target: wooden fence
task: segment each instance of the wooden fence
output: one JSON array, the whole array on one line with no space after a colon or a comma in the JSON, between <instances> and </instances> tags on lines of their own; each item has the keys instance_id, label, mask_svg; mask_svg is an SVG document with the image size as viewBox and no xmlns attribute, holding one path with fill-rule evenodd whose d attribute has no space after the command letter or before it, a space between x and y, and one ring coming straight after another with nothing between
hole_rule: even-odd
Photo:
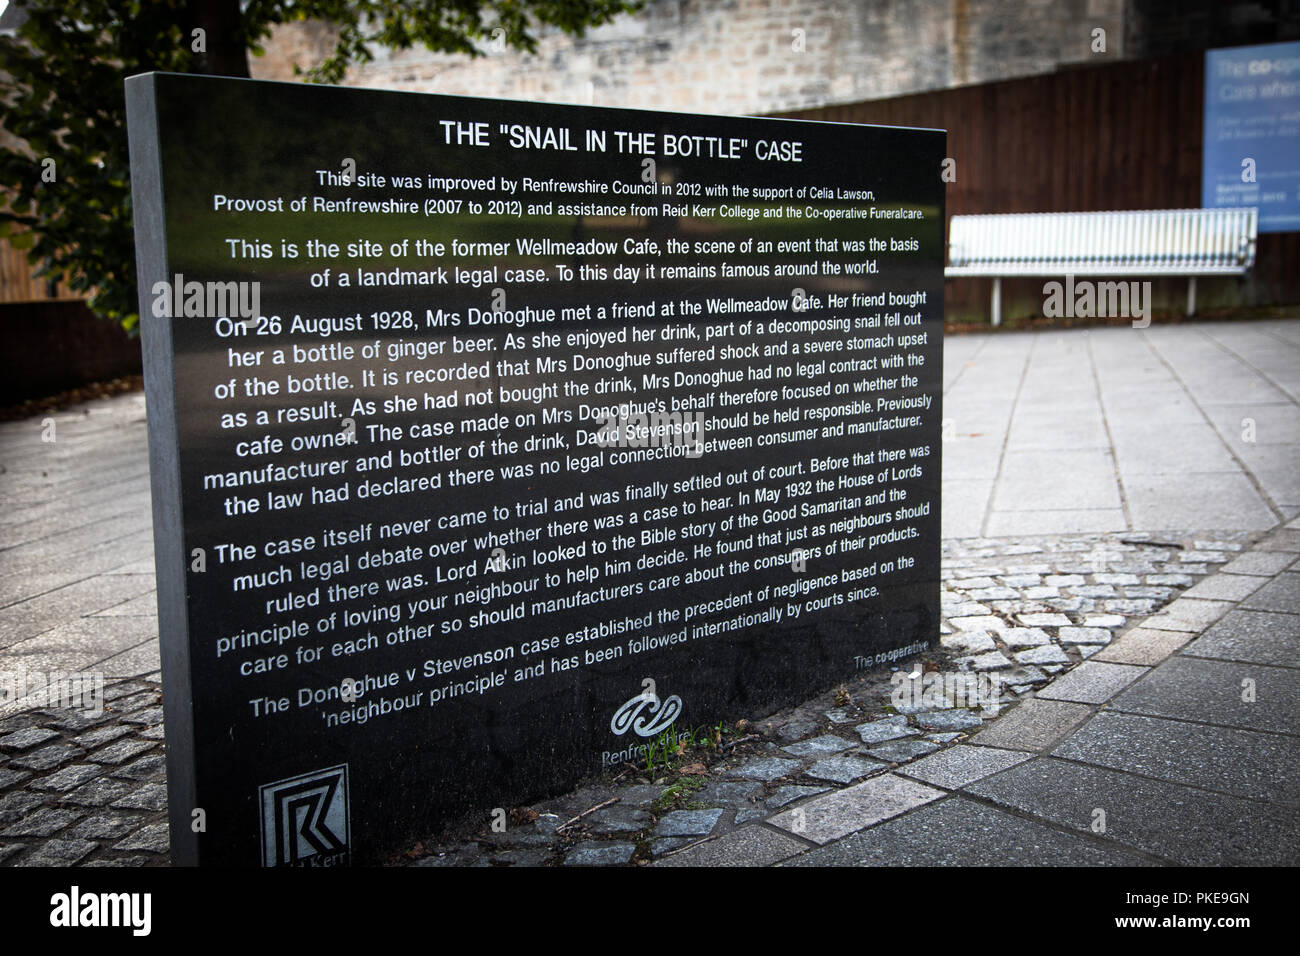
<instances>
[{"instance_id":1,"label":"wooden fence","mask_svg":"<svg viewBox=\"0 0 1300 956\"><path fill-rule=\"evenodd\" d=\"M53 283L33 275L34 269L27 257L26 252L13 248L8 241L0 240L0 303L34 302L85 298L84 294L71 291L63 282Z\"/></svg>"},{"instance_id":2,"label":"wooden fence","mask_svg":"<svg viewBox=\"0 0 1300 956\"><path fill-rule=\"evenodd\" d=\"M781 114L806 119L948 129L948 155L956 160L956 181L947 185L947 214L1053 212L1201 207L1203 52L1169 57L1067 69L1047 75ZM1291 304L1300 302L1300 232L1261 234L1255 271L1249 279L1201 280L1198 311L1218 306ZM986 314L990 279L959 279L946 284L949 316ZM1042 307L1041 279L1004 283L1004 305L1010 315ZM1185 280L1156 281L1154 293L1175 309L1185 294Z\"/></svg>"}]
</instances>

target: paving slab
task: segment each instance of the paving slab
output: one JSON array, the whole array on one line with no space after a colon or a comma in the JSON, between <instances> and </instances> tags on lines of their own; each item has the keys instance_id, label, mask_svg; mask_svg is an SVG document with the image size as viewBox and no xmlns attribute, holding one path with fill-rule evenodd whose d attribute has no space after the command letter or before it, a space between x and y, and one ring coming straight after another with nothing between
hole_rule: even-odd
<instances>
[{"instance_id":1,"label":"paving slab","mask_svg":"<svg viewBox=\"0 0 1300 956\"><path fill-rule=\"evenodd\" d=\"M157 673L161 666L159 645L157 640L148 640L104 660L98 666L104 670L106 679L114 679L144 676Z\"/></svg>"},{"instance_id":2,"label":"paving slab","mask_svg":"<svg viewBox=\"0 0 1300 956\"><path fill-rule=\"evenodd\" d=\"M946 477L953 474L953 469L946 467L941 493L945 506L941 512L941 535L946 538L960 538L979 536L994 484L991 478L979 478L963 479Z\"/></svg>"},{"instance_id":3,"label":"paving slab","mask_svg":"<svg viewBox=\"0 0 1300 956\"><path fill-rule=\"evenodd\" d=\"M706 804L727 804L738 803L760 795L764 789L761 783L715 782L692 794L691 799ZM652 788L655 797L662 793L663 787ZM647 803L653 802L654 796Z\"/></svg>"},{"instance_id":4,"label":"paving slab","mask_svg":"<svg viewBox=\"0 0 1300 956\"><path fill-rule=\"evenodd\" d=\"M1294 737L1124 713L1100 712L1053 751L1054 756L1238 796L1292 806L1300 805L1300 750Z\"/></svg>"},{"instance_id":5,"label":"paving slab","mask_svg":"<svg viewBox=\"0 0 1300 956\"><path fill-rule=\"evenodd\" d=\"M1084 626L1082 627L1063 627L1059 629L1058 635L1061 643L1067 645L1108 644L1112 637L1110 630L1105 627Z\"/></svg>"},{"instance_id":6,"label":"paving slab","mask_svg":"<svg viewBox=\"0 0 1300 956\"><path fill-rule=\"evenodd\" d=\"M1212 601L1180 597L1158 613L1147 619L1142 625L1147 628L1187 631L1199 631L1211 625L1234 607L1230 601Z\"/></svg>"},{"instance_id":7,"label":"paving slab","mask_svg":"<svg viewBox=\"0 0 1300 956\"><path fill-rule=\"evenodd\" d=\"M18 859L17 865L22 866L47 867L70 866L77 863L99 847L96 843L85 840L54 839L48 841L34 852Z\"/></svg>"},{"instance_id":8,"label":"paving slab","mask_svg":"<svg viewBox=\"0 0 1300 956\"><path fill-rule=\"evenodd\" d=\"M1144 418L1117 416L1111 428L1115 441L1117 465L1126 478L1138 476L1175 476L1186 472L1193 461L1199 472L1233 474L1239 472L1229 452L1218 438L1211 424L1203 420L1186 422L1170 421L1163 416L1151 415Z\"/></svg>"},{"instance_id":9,"label":"paving slab","mask_svg":"<svg viewBox=\"0 0 1300 956\"><path fill-rule=\"evenodd\" d=\"M1192 640L1195 635L1193 632L1155 629L1140 627L1127 632L1097 653L1092 660L1137 665L1157 665Z\"/></svg>"},{"instance_id":10,"label":"paving slab","mask_svg":"<svg viewBox=\"0 0 1300 956\"><path fill-rule=\"evenodd\" d=\"M1300 809L1275 806L1103 768L1091 767L1045 756L969 785L967 791L1002 805L1084 833L1094 832L1099 822L1105 827L1100 839L1138 848L1180 866L1295 865L1300 862L1300 845L1294 837L1300 830Z\"/></svg>"},{"instance_id":11,"label":"paving slab","mask_svg":"<svg viewBox=\"0 0 1300 956\"><path fill-rule=\"evenodd\" d=\"M1275 532L1257 546L1258 550L1277 552L1288 552L1293 554L1300 553L1300 530L1287 529Z\"/></svg>"},{"instance_id":12,"label":"paving slab","mask_svg":"<svg viewBox=\"0 0 1300 956\"><path fill-rule=\"evenodd\" d=\"M648 811L631 806L614 805L603 809L585 818L584 822L591 828L592 832L603 834L624 833L636 833L649 827L655 820Z\"/></svg>"},{"instance_id":13,"label":"paving slab","mask_svg":"<svg viewBox=\"0 0 1300 956\"><path fill-rule=\"evenodd\" d=\"M1248 597L1262 586L1266 579L1249 575L1218 573L1210 576L1200 581L1185 593L1185 597L1192 598L1231 601L1240 601Z\"/></svg>"},{"instance_id":14,"label":"paving slab","mask_svg":"<svg viewBox=\"0 0 1300 956\"><path fill-rule=\"evenodd\" d=\"M991 725L970 738L970 743L1007 749L1037 752L1051 745L1093 713L1088 706L1070 702L1030 699L1020 702Z\"/></svg>"},{"instance_id":15,"label":"paving slab","mask_svg":"<svg viewBox=\"0 0 1300 956\"><path fill-rule=\"evenodd\" d=\"M1277 576L1256 591L1240 605L1242 609L1282 612L1300 615L1300 574L1287 572Z\"/></svg>"},{"instance_id":16,"label":"paving slab","mask_svg":"<svg viewBox=\"0 0 1300 956\"><path fill-rule=\"evenodd\" d=\"M805 771L805 776L815 779L844 784L851 783L875 772L885 769L888 764L853 755L840 755L819 760Z\"/></svg>"},{"instance_id":17,"label":"paving slab","mask_svg":"<svg viewBox=\"0 0 1300 956\"><path fill-rule=\"evenodd\" d=\"M0 649L6 650L6 657L17 652L17 645L54 628L71 625L84 615L89 615L154 589L153 575L99 575L66 586L7 607L0 610ZM130 619L94 618L104 630L124 629L138 634L138 625ZM147 525L147 515L142 521Z\"/></svg>"},{"instance_id":18,"label":"paving slab","mask_svg":"<svg viewBox=\"0 0 1300 956\"><path fill-rule=\"evenodd\" d=\"M1039 627L1021 627L1017 628L1008 628L1000 635L1003 641L1011 648L1029 648L1047 645L1051 643L1051 638Z\"/></svg>"},{"instance_id":19,"label":"paving slab","mask_svg":"<svg viewBox=\"0 0 1300 956\"><path fill-rule=\"evenodd\" d=\"M1150 673L1147 678L1118 696L1111 705L1114 711L1212 723L1221 727L1232 727L1278 733L1300 734L1300 670L1262 665L1179 657L1168 661Z\"/></svg>"},{"instance_id":20,"label":"paving slab","mask_svg":"<svg viewBox=\"0 0 1300 956\"><path fill-rule=\"evenodd\" d=\"M928 730L940 732L954 732L971 730L982 726L984 722L982 717L977 712L967 709L956 708L949 710L937 711L919 715L916 719L919 725Z\"/></svg>"},{"instance_id":21,"label":"paving slab","mask_svg":"<svg viewBox=\"0 0 1300 956\"><path fill-rule=\"evenodd\" d=\"M769 866L805 850L807 845L793 837L759 825L747 825L711 841L694 846L655 861L654 866L675 867L712 866Z\"/></svg>"},{"instance_id":22,"label":"paving slab","mask_svg":"<svg viewBox=\"0 0 1300 956\"><path fill-rule=\"evenodd\" d=\"M1049 685L1036 693L1039 700L1060 700L1091 704L1102 704L1130 684L1149 672L1149 668L1089 660L1058 678Z\"/></svg>"},{"instance_id":23,"label":"paving slab","mask_svg":"<svg viewBox=\"0 0 1300 956\"><path fill-rule=\"evenodd\" d=\"M942 791L891 773L875 777L857 785L823 795L773 817L768 821L773 825L819 844L827 843L943 796Z\"/></svg>"},{"instance_id":24,"label":"paving slab","mask_svg":"<svg viewBox=\"0 0 1300 956\"><path fill-rule=\"evenodd\" d=\"M659 837L688 836L705 836L712 832L723 812L721 809L708 809L704 810L680 810L669 812L659 819L654 831L655 835Z\"/></svg>"},{"instance_id":25,"label":"paving slab","mask_svg":"<svg viewBox=\"0 0 1300 956\"><path fill-rule=\"evenodd\" d=\"M1239 575L1252 575L1270 577L1285 569L1292 563L1293 555L1286 552L1273 552L1252 550L1236 557L1221 570L1225 573Z\"/></svg>"},{"instance_id":26,"label":"paving slab","mask_svg":"<svg viewBox=\"0 0 1300 956\"><path fill-rule=\"evenodd\" d=\"M1030 759L1031 755L1020 751L1002 750L991 747L977 747L965 745L959 745L936 753L899 769L898 773L944 789L958 789L972 782L1002 771Z\"/></svg>"},{"instance_id":27,"label":"paving slab","mask_svg":"<svg viewBox=\"0 0 1300 956\"><path fill-rule=\"evenodd\" d=\"M949 635L943 635L940 639L941 646L963 654L973 655L996 650L997 645L987 631L981 630L961 630Z\"/></svg>"},{"instance_id":28,"label":"paving slab","mask_svg":"<svg viewBox=\"0 0 1300 956\"><path fill-rule=\"evenodd\" d=\"M761 757L751 759L726 772L729 776L768 782L793 773L801 766L799 760L773 757Z\"/></svg>"},{"instance_id":29,"label":"paving slab","mask_svg":"<svg viewBox=\"0 0 1300 956\"><path fill-rule=\"evenodd\" d=\"M856 745L833 734L829 734L813 738L782 748L785 752L802 757L820 756L839 753Z\"/></svg>"},{"instance_id":30,"label":"paving slab","mask_svg":"<svg viewBox=\"0 0 1300 956\"><path fill-rule=\"evenodd\" d=\"M1206 527L1264 531L1273 527L1278 518L1247 476L1239 472L1191 473L1184 468L1175 475L1123 475L1125 495L1131 517L1130 527L1137 529L1156 529Z\"/></svg>"},{"instance_id":31,"label":"paving slab","mask_svg":"<svg viewBox=\"0 0 1300 956\"><path fill-rule=\"evenodd\" d=\"M1058 449L1049 451L1009 451L1005 454L1001 473L993 495L992 508L994 512L1061 511L1120 509L1121 503L1114 461L1108 449ZM1015 533L990 527L990 536L1008 536Z\"/></svg>"},{"instance_id":32,"label":"paving slab","mask_svg":"<svg viewBox=\"0 0 1300 956\"><path fill-rule=\"evenodd\" d=\"M898 740L875 746L867 749L867 754L876 760L891 763L902 763L933 752L938 749L938 745L932 742L923 740Z\"/></svg>"},{"instance_id":33,"label":"paving slab","mask_svg":"<svg viewBox=\"0 0 1300 956\"><path fill-rule=\"evenodd\" d=\"M1182 653L1189 656L1242 661L1271 665L1300 668L1300 616L1260 611L1237 610L1228 614L1200 637L1188 644Z\"/></svg>"},{"instance_id":34,"label":"paving slab","mask_svg":"<svg viewBox=\"0 0 1300 956\"><path fill-rule=\"evenodd\" d=\"M780 865L785 866L910 866L1143 866L1148 861L1119 847L1108 845L958 797L951 797L827 846L811 850Z\"/></svg>"},{"instance_id":35,"label":"paving slab","mask_svg":"<svg viewBox=\"0 0 1300 956\"><path fill-rule=\"evenodd\" d=\"M776 790L764 803L769 810L776 810L796 801L823 793L831 788L825 786L785 785Z\"/></svg>"},{"instance_id":36,"label":"paving slab","mask_svg":"<svg viewBox=\"0 0 1300 956\"><path fill-rule=\"evenodd\" d=\"M1130 526L1124 511L1119 507L1090 509L1014 511L998 510L990 511L987 523L987 533L991 536L1014 537L1035 534L1067 534L1118 531L1124 530Z\"/></svg>"},{"instance_id":37,"label":"paving slab","mask_svg":"<svg viewBox=\"0 0 1300 956\"><path fill-rule=\"evenodd\" d=\"M120 652L121 648L136 646L147 641L157 642L157 616L152 618L134 617L83 617L59 623L38 635L10 646L4 653L31 671L93 671L103 669L95 665ZM111 581L116 579L105 575L100 580Z\"/></svg>"},{"instance_id":38,"label":"paving slab","mask_svg":"<svg viewBox=\"0 0 1300 956\"><path fill-rule=\"evenodd\" d=\"M1016 653L1015 658L1018 663L1026 665L1068 665L1074 662L1056 644L1047 644L1040 647L1036 647L1029 650Z\"/></svg>"},{"instance_id":39,"label":"paving slab","mask_svg":"<svg viewBox=\"0 0 1300 956\"><path fill-rule=\"evenodd\" d=\"M862 724L854 728L863 742L868 745L875 744L904 737L917 735L919 731L909 725L905 716L895 716L880 720Z\"/></svg>"},{"instance_id":40,"label":"paving slab","mask_svg":"<svg viewBox=\"0 0 1300 956\"><path fill-rule=\"evenodd\" d=\"M630 843L607 843L590 841L579 845L566 855L564 862L565 866L601 866L620 865L628 863L635 851L635 846Z\"/></svg>"}]
</instances>

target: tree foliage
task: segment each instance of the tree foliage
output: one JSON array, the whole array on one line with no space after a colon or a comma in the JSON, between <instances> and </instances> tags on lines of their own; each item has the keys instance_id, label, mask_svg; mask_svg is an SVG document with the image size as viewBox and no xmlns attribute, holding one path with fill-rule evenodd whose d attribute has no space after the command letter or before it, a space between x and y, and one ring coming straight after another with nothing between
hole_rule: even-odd
<instances>
[{"instance_id":1,"label":"tree foliage","mask_svg":"<svg viewBox=\"0 0 1300 956\"><path fill-rule=\"evenodd\" d=\"M259 55L274 26L295 21L324 20L335 27L336 46L322 62L298 74L308 81L340 83L350 66L372 60L374 46L401 49L422 45L436 52L481 56L489 48L537 52L537 31L553 27L575 36L642 6L646 0L360 0L12 0L8 16L22 22L14 32L0 36L0 179L8 206L0 206L0 237L27 251L39 277L65 280L71 289L89 295L90 309L133 330L138 320L123 83L125 77L150 70L248 76L248 53Z\"/></svg>"}]
</instances>

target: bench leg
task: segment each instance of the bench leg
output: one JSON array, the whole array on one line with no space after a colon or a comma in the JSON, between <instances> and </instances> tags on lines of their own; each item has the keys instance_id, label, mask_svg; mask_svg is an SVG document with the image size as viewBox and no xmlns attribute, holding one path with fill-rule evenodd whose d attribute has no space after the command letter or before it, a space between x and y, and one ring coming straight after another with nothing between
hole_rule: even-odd
<instances>
[{"instance_id":1,"label":"bench leg","mask_svg":"<svg viewBox=\"0 0 1300 956\"><path fill-rule=\"evenodd\" d=\"M1194 316L1196 304L1196 277L1189 277L1187 315L1190 317Z\"/></svg>"},{"instance_id":2,"label":"bench leg","mask_svg":"<svg viewBox=\"0 0 1300 956\"><path fill-rule=\"evenodd\" d=\"M1001 317L1001 278L994 278L993 283L991 305L991 324L996 327L1000 325Z\"/></svg>"}]
</instances>

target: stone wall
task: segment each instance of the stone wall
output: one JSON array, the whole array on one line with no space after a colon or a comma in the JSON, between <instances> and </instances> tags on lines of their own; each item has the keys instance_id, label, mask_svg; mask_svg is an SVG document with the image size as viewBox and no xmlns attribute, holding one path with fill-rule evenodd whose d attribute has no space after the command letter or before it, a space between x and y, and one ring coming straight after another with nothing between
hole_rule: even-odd
<instances>
[{"instance_id":1,"label":"stone wall","mask_svg":"<svg viewBox=\"0 0 1300 956\"><path fill-rule=\"evenodd\" d=\"M432 54L422 48L396 52L375 48L375 61L352 69L347 82L360 86L543 101L735 114L765 113L843 103L1051 72L1061 66L1122 57L1125 0L943 0L859 0L651 0L639 15L626 16L577 40L554 31L540 35L538 54L492 53L476 59ZM252 66L255 78L292 79L292 64L313 65L329 47L330 29L313 23L282 26ZM1093 53L1093 29L1106 30L1106 52Z\"/></svg>"}]
</instances>

